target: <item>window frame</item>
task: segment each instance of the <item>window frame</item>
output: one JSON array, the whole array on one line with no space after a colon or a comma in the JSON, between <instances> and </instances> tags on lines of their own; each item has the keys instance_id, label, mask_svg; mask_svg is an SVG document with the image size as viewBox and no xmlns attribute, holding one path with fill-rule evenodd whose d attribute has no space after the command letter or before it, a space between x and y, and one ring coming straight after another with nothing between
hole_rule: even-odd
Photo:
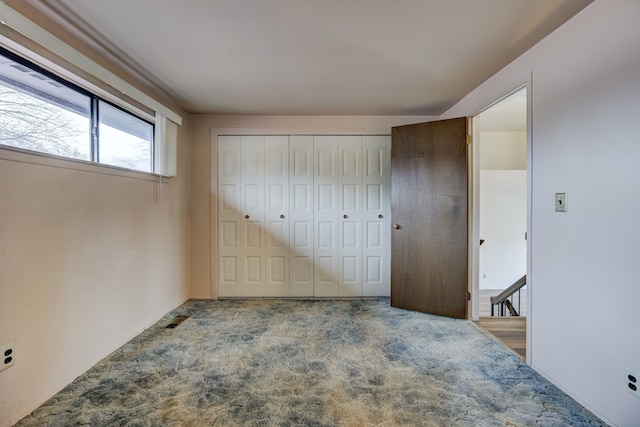
<instances>
[{"instance_id":1,"label":"window frame","mask_svg":"<svg viewBox=\"0 0 640 427\"><path fill-rule=\"evenodd\" d=\"M141 116L117 104L110 100L82 87L67 79L11 51L0 45L0 56L8 59L60 84L69 89L89 99L89 131L90 137L87 143L90 154L90 160L80 159L50 152L34 150L17 146L2 144L0 141L0 149L16 151L31 155L46 157L116 169L129 172L155 175L157 166L156 161L157 140L156 135L156 123ZM100 141L99 128L100 124L99 107L100 101L151 126L149 157L150 170L145 170L128 168L100 161L99 156L100 151L99 147Z\"/></svg>"}]
</instances>

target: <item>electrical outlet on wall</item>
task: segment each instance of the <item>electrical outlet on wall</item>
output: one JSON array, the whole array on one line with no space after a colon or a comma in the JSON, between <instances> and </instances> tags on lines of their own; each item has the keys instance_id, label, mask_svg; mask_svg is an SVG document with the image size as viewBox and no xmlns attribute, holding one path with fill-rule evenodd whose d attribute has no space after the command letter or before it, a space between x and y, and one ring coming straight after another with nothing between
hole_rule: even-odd
<instances>
[{"instance_id":1,"label":"electrical outlet on wall","mask_svg":"<svg viewBox=\"0 0 640 427\"><path fill-rule=\"evenodd\" d=\"M0 347L0 372L12 366L15 362L15 357L14 344L10 343Z\"/></svg>"},{"instance_id":2,"label":"electrical outlet on wall","mask_svg":"<svg viewBox=\"0 0 640 427\"><path fill-rule=\"evenodd\" d=\"M640 373L630 370L625 371L626 379L626 387L627 391L636 397L640 399Z\"/></svg>"}]
</instances>

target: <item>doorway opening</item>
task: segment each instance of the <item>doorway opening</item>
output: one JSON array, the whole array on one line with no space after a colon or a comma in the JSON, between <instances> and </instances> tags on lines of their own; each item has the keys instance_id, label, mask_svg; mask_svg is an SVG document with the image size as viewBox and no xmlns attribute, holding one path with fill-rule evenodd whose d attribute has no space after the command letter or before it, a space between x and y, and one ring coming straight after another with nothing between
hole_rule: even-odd
<instances>
[{"instance_id":1,"label":"doorway opening","mask_svg":"<svg viewBox=\"0 0 640 427\"><path fill-rule=\"evenodd\" d=\"M524 358L526 354L527 274L527 202L528 198L527 175L527 88L523 87L484 110L473 118L474 147L473 164L472 275L472 289L476 296L472 307L473 319L478 320L478 324Z\"/></svg>"}]
</instances>

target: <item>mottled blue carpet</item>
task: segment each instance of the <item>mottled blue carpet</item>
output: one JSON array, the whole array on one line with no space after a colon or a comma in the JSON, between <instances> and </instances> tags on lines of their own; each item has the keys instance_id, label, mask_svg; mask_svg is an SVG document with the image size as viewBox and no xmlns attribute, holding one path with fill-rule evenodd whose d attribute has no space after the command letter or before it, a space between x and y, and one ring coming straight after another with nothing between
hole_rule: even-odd
<instances>
[{"instance_id":1,"label":"mottled blue carpet","mask_svg":"<svg viewBox=\"0 0 640 427\"><path fill-rule=\"evenodd\" d=\"M605 425L601 421L532 370L517 357L468 321L451 319L391 308L387 300L358 300L350 301L228 300L224 301L189 301L92 368L18 424L24 426L367 426L559 426ZM173 330L164 327L177 315L191 316Z\"/></svg>"}]
</instances>

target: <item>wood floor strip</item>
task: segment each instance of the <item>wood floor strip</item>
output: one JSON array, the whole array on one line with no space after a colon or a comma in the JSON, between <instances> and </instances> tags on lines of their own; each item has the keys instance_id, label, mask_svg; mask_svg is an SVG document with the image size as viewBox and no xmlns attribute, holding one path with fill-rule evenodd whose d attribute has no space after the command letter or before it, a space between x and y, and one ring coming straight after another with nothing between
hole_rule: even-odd
<instances>
[{"instance_id":1,"label":"wood floor strip","mask_svg":"<svg viewBox=\"0 0 640 427\"><path fill-rule=\"evenodd\" d=\"M506 346L515 352L525 361L526 355L526 317L480 317L479 321L475 323Z\"/></svg>"}]
</instances>

